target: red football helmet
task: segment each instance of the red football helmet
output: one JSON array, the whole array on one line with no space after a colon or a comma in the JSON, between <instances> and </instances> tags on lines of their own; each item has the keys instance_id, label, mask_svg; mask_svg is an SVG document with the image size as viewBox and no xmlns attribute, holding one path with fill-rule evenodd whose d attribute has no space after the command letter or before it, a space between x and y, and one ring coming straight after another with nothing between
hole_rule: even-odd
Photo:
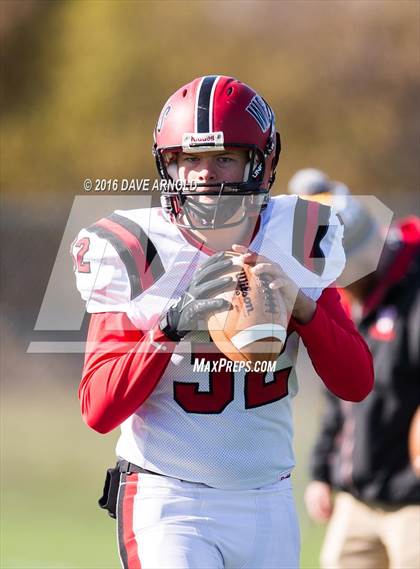
<instances>
[{"instance_id":1,"label":"red football helmet","mask_svg":"<svg viewBox=\"0 0 420 569\"><path fill-rule=\"evenodd\" d=\"M169 216L170 220L180 226L202 230L237 225L246 217L259 214L269 201L269 191L275 179L275 171L280 152L280 137L276 131L273 111L263 98L247 85L231 77L212 75L198 78L176 91L164 105L154 132L154 153L159 175L168 182L161 195L162 206ZM175 183L178 178L176 153L194 153L224 151L229 148L242 148L248 150L249 160L245 168L243 179L231 182L192 184L185 183L181 186ZM215 196L213 204L202 203L201 196ZM242 216L234 222L228 220L241 208Z\"/></svg>"}]
</instances>

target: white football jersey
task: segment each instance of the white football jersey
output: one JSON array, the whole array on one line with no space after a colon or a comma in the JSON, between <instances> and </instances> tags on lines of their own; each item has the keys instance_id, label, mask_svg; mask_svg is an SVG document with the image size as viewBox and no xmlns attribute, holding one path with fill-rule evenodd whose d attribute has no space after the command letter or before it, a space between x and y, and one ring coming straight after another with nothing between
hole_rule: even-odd
<instances>
[{"instance_id":1,"label":"white football jersey","mask_svg":"<svg viewBox=\"0 0 420 569\"><path fill-rule=\"evenodd\" d=\"M291 401L298 389L295 368L299 338L295 332L289 336L284 350L278 359L275 371L259 374L242 371L193 371L196 358L220 359L224 354L206 354L209 338L207 333L189 333L176 346L170 361L154 390L138 410L121 425L121 435L117 445L117 455L146 469L184 480L202 483L222 489L256 488L275 481L290 471L294 465ZM174 225L168 222L160 208L116 211L107 218L80 232L74 246L75 258L83 250L77 273L77 285L90 313L107 312L125 312L134 325L144 331L151 330L161 316L185 291L195 270L209 255L200 250ZM314 210L311 203L293 196L273 197L262 214L259 230L249 248L279 264L307 295L316 300L327 286L337 279L343 269L345 260L342 245L343 227L337 215L329 208L317 204Z\"/></svg>"}]
</instances>

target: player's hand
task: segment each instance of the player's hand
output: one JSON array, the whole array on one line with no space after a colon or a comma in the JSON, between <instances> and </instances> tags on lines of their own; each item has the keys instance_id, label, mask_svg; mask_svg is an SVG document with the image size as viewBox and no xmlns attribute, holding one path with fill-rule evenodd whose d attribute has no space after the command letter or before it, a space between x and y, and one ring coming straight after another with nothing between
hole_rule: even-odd
<instances>
[{"instance_id":1,"label":"player's hand","mask_svg":"<svg viewBox=\"0 0 420 569\"><path fill-rule=\"evenodd\" d=\"M227 257L225 252L220 252L213 255L199 267L193 277L187 290L177 303L172 307L160 321L160 328L171 340L180 341L189 331L207 328L204 322L210 313L227 310L231 305L227 300L214 298L215 295L228 287L232 281L232 276L222 276L225 272L230 271L233 263L231 258Z\"/></svg>"},{"instance_id":2,"label":"player's hand","mask_svg":"<svg viewBox=\"0 0 420 569\"><path fill-rule=\"evenodd\" d=\"M332 515L333 507L332 491L330 485L324 482L316 481L311 481L307 487L305 492L304 499L307 511L310 517L316 522L326 523Z\"/></svg>"},{"instance_id":3,"label":"player's hand","mask_svg":"<svg viewBox=\"0 0 420 569\"><path fill-rule=\"evenodd\" d=\"M288 315L292 315L299 323L304 324L311 320L316 310L316 303L302 292L298 287L286 274L279 265L271 261L266 257L250 251L244 246L236 244L232 246L233 251L242 255L244 263L254 265L252 271L257 275L267 275L271 280L269 287L273 290L278 290L286 307Z\"/></svg>"}]
</instances>

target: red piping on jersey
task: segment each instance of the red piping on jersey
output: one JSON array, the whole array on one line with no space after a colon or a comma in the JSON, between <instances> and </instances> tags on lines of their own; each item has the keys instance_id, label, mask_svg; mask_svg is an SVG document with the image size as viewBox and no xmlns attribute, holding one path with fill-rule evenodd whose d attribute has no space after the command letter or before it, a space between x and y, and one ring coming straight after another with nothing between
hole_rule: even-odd
<instances>
[{"instance_id":1,"label":"red piping on jersey","mask_svg":"<svg viewBox=\"0 0 420 569\"><path fill-rule=\"evenodd\" d=\"M137 270L140 278L143 290L146 290L154 284L154 278L147 264L147 258L146 251L143 250L139 241L128 231L120 225L106 218L102 218L94 225L102 227L113 233L119 237L127 247L131 253L136 265Z\"/></svg>"}]
</instances>

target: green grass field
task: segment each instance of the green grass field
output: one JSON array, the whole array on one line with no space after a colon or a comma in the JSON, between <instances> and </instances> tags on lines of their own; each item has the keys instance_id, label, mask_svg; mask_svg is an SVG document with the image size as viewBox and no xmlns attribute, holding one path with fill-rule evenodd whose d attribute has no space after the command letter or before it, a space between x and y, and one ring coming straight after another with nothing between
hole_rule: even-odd
<instances>
[{"instance_id":1,"label":"green grass field","mask_svg":"<svg viewBox=\"0 0 420 569\"><path fill-rule=\"evenodd\" d=\"M82 422L76 397L76 386L38 385L19 390L3 389L1 421L2 443L1 512L1 569L106 569L119 567L115 538L115 522L96 506L96 501L101 491L105 469L114 461L114 446L117 433L103 437L89 430ZM294 476L295 493L300 514L302 534L302 568L313 569L318 567L318 553L323 530L311 524L303 512L302 495L305 479L305 468L301 465ZM298 427L297 432L298 463L304 464L309 441L304 427Z\"/></svg>"}]
</instances>

